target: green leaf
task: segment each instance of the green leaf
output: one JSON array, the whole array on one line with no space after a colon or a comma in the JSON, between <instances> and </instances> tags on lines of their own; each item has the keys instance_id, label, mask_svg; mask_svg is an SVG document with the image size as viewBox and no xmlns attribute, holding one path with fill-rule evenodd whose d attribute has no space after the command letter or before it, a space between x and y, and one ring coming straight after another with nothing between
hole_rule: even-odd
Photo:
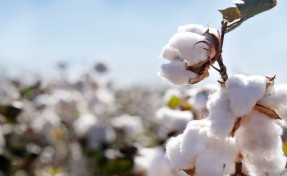
<instances>
[{"instance_id":1,"label":"green leaf","mask_svg":"<svg viewBox=\"0 0 287 176\"><path fill-rule=\"evenodd\" d=\"M41 82L39 81L37 82L33 85L29 87L27 87L21 90L20 93L21 97L24 98L29 98L27 99L32 98L35 96L36 96L37 92L38 92L41 85Z\"/></svg>"},{"instance_id":2,"label":"green leaf","mask_svg":"<svg viewBox=\"0 0 287 176\"><path fill-rule=\"evenodd\" d=\"M17 118L18 116L22 111L21 107L16 107L18 106L11 104L13 105L0 105L0 114L1 114L6 117L7 121L11 123L17 123Z\"/></svg>"},{"instance_id":3,"label":"green leaf","mask_svg":"<svg viewBox=\"0 0 287 176\"><path fill-rule=\"evenodd\" d=\"M168 102L167 105L169 108L174 109L181 103L182 99L178 97L174 96L172 96Z\"/></svg>"},{"instance_id":4,"label":"green leaf","mask_svg":"<svg viewBox=\"0 0 287 176\"><path fill-rule=\"evenodd\" d=\"M126 173L130 171L133 168L134 164L132 159L124 158L116 158L118 159L114 159L108 160L108 161L104 167L104 168L107 173L120 174Z\"/></svg>"},{"instance_id":5,"label":"green leaf","mask_svg":"<svg viewBox=\"0 0 287 176\"><path fill-rule=\"evenodd\" d=\"M236 4L236 5L240 12L242 17L245 18L249 18L254 16L258 14L268 10L276 6L277 2L276 0L244 0L244 4Z\"/></svg>"},{"instance_id":6,"label":"green leaf","mask_svg":"<svg viewBox=\"0 0 287 176\"><path fill-rule=\"evenodd\" d=\"M243 22L252 17L265 11L269 10L274 7L276 6L277 2L276 0L242 0L245 2L243 3L235 3L236 7L231 7L226 9L220 10L219 10L223 16L223 19L227 20L229 23L233 23L235 25L233 25L227 30L228 32L234 29L239 26Z\"/></svg>"},{"instance_id":7,"label":"green leaf","mask_svg":"<svg viewBox=\"0 0 287 176\"><path fill-rule=\"evenodd\" d=\"M282 148L285 155L286 157L287 155L287 141L284 141L283 144Z\"/></svg>"}]
</instances>

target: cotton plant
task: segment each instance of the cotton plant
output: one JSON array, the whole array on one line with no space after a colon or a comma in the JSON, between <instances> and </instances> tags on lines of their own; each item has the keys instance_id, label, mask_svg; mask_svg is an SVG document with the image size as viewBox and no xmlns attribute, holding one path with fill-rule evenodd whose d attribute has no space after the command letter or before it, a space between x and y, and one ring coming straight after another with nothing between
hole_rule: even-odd
<instances>
[{"instance_id":1,"label":"cotton plant","mask_svg":"<svg viewBox=\"0 0 287 176\"><path fill-rule=\"evenodd\" d=\"M286 85L275 85L275 76L271 77L267 77L258 75L254 76L250 76L239 74L228 77L227 70L223 62L222 55L222 50L225 33L230 31L237 27L247 19L276 5L276 1L259 3L252 1L235 1L236 7L226 9L221 11L226 20L222 20L220 31L194 24L179 27L177 32L164 47L162 51L162 58L166 59L168 63L162 65L159 75L165 79L177 85L194 84L201 81L209 75L209 69L212 67L221 74L222 81L218 81L220 86L216 92L209 95L206 105L209 114L203 119L190 121L187 125L183 133L169 139L166 145L166 154L172 166L177 169L185 171L189 175L207 176L211 175L215 176L232 175L240 176L245 175L257 176L266 175L280 175L284 173L286 162L286 158L282 150L282 128L278 125L277 121L284 121L286 124L286 113L287 89ZM238 16L229 16L236 9ZM213 66L217 61L219 68Z\"/></svg>"}]
</instances>

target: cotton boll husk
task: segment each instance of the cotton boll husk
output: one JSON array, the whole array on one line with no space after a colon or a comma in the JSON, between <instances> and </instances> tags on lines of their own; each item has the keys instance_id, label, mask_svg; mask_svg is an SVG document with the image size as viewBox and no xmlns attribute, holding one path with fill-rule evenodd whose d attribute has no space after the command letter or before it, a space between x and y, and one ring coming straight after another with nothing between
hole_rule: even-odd
<instances>
[{"instance_id":1,"label":"cotton boll husk","mask_svg":"<svg viewBox=\"0 0 287 176\"><path fill-rule=\"evenodd\" d=\"M183 156L187 157L187 159L190 158L189 160L193 161L198 154L202 152L205 148L211 141L209 137L210 137L209 131L210 123L211 122L206 119L202 120L194 120L188 123L188 124L185 130L182 135L183 135L183 138L181 146L181 151ZM192 166L194 166L194 162L189 162L193 164Z\"/></svg>"},{"instance_id":2,"label":"cotton boll husk","mask_svg":"<svg viewBox=\"0 0 287 176\"><path fill-rule=\"evenodd\" d=\"M201 152L197 158L196 163L196 172L198 176L210 176L208 175L216 176L220 176L227 175L231 174L235 172L234 165L235 167L235 161L238 154L238 149L235 142L232 138L227 138L225 139L214 139L212 143L209 145L207 147L203 152Z\"/></svg>"},{"instance_id":3,"label":"cotton boll husk","mask_svg":"<svg viewBox=\"0 0 287 176\"><path fill-rule=\"evenodd\" d=\"M204 48L209 49L208 45L200 41L202 41L209 42L205 36L194 33L186 32L182 32L184 33L178 33L176 34L170 39L169 44L172 47L178 49L180 55L190 66L195 65L202 62L207 60L209 56L208 55L208 50L207 52ZM211 58L213 57L212 55Z\"/></svg>"},{"instance_id":4,"label":"cotton boll husk","mask_svg":"<svg viewBox=\"0 0 287 176\"><path fill-rule=\"evenodd\" d=\"M170 132L182 132L185 128L188 122L193 119L193 114L189 111L183 111L170 109L167 107L162 107L164 108L160 108L156 113L156 117L159 121L162 127L167 129L169 133Z\"/></svg>"},{"instance_id":5,"label":"cotton boll husk","mask_svg":"<svg viewBox=\"0 0 287 176\"><path fill-rule=\"evenodd\" d=\"M169 139L166 145L166 151L167 157L169 160L172 166L176 169L180 169L184 170L191 169L194 167L195 159L195 157L190 156L182 154L181 151L181 145L183 141L183 135L181 134L176 137L173 137Z\"/></svg>"},{"instance_id":6,"label":"cotton boll husk","mask_svg":"<svg viewBox=\"0 0 287 176\"><path fill-rule=\"evenodd\" d=\"M276 85L268 87L264 96L258 103L275 111L285 122L286 124L287 120L287 110L286 106L287 102L287 84L279 84L281 85Z\"/></svg>"},{"instance_id":7,"label":"cotton boll husk","mask_svg":"<svg viewBox=\"0 0 287 176\"><path fill-rule=\"evenodd\" d=\"M187 70L186 65L184 62L174 61L176 62L172 62L164 64L161 67L161 69L158 74L159 74L160 77L164 78L177 85L181 85L188 84L189 79L193 79L199 76L195 73L191 71Z\"/></svg>"},{"instance_id":8,"label":"cotton boll husk","mask_svg":"<svg viewBox=\"0 0 287 176\"><path fill-rule=\"evenodd\" d=\"M212 133L220 137L228 137L233 128L235 123L238 118L230 109L230 101L226 93L226 89L222 88L221 90L211 95L207 105L209 113L209 118L211 122L211 126L210 127L211 133Z\"/></svg>"},{"instance_id":9,"label":"cotton boll husk","mask_svg":"<svg viewBox=\"0 0 287 176\"><path fill-rule=\"evenodd\" d=\"M179 26L178 28L178 32L187 32L196 33L200 35L204 34L207 30L207 28L201 25L195 24L187 24L189 25Z\"/></svg>"},{"instance_id":10,"label":"cotton boll husk","mask_svg":"<svg viewBox=\"0 0 287 176\"><path fill-rule=\"evenodd\" d=\"M227 96L229 97L230 101L230 108L236 116L240 117L245 115L251 111L257 102L259 100L263 97L266 89L266 78L262 76L246 76L241 74L237 74L230 78L226 81Z\"/></svg>"},{"instance_id":11,"label":"cotton boll husk","mask_svg":"<svg viewBox=\"0 0 287 176\"><path fill-rule=\"evenodd\" d=\"M161 58L168 59L166 60L173 61L183 61L183 59L182 59L178 50L179 49L174 48L169 45L165 45L162 50L161 54Z\"/></svg>"}]
</instances>

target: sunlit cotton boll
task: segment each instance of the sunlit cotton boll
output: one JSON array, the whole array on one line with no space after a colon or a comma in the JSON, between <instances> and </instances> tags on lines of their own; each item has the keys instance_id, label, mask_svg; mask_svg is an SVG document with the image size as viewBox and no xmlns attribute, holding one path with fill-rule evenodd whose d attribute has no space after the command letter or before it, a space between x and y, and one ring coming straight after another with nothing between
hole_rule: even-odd
<instances>
[{"instance_id":1,"label":"sunlit cotton boll","mask_svg":"<svg viewBox=\"0 0 287 176\"><path fill-rule=\"evenodd\" d=\"M233 112L230 108L230 101L226 93L225 87L221 89L221 90L211 95L209 100L208 101L207 105L209 113L208 119L209 118L211 122L211 126L210 129L212 133L220 137L224 138L229 136L233 128L235 123L238 118Z\"/></svg>"},{"instance_id":2,"label":"sunlit cotton boll","mask_svg":"<svg viewBox=\"0 0 287 176\"><path fill-rule=\"evenodd\" d=\"M226 85L227 95L229 97L230 101L230 108L235 115L239 117L245 115L251 111L257 102L258 101L263 97L266 89L266 78L263 76L247 76L240 74L238 74L231 77L226 81Z\"/></svg>"},{"instance_id":3,"label":"sunlit cotton boll","mask_svg":"<svg viewBox=\"0 0 287 176\"><path fill-rule=\"evenodd\" d=\"M268 87L264 96L261 100L260 98L259 104L269 108L275 111L285 122L286 125L287 123L287 106L286 108L287 100L287 84L282 84L278 85L275 85Z\"/></svg>"},{"instance_id":4,"label":"sunlit cotton boll","mask_svg":"<svg viewBox=\"0 0 287 176\"><path fill-rule=\"evenodd\" d=\"M113 127L118 129L122 129L126 135L132 137L130 138L134 138L134 137L142 132L143 132L143 124L141 118L137 116L123 115L122 116L116 117L112 119L111 120L110 122Z\"/></svg>"},{"instance_id":5,"label":"sunlit cotton boll","mask_svg":"<svg viewBox=\"0 0 287 176\"><path fill-rule=\"evenodd\" d=\"M96 149L102 145L104 143L112 141L114 138L114 134L112 130L99 122L98 121L94 115L90 114L85 114L75 121L73 125L75 132L76 136L81 139L85 139L86 140L87 148L90 149Z\"/></svg>"},{"instance_id":6,"label":"sunlit cotton boll","mask_svg":"<svg viewBox=\"0 0 287 176\"><path fill-rule=\"evenodd\" d=\"M223 139L213 139L213 142L209 144L203 152L198 155L196 162L196 174L200 176L220 176L233 174L235 171L235 161L238 154L238 150L235 141L231 138L226 138L225 140Z\"/></svg>"},{"instance_id":7,"label":"sunlit cotton boll","mask_svg":"<svg viewBox=\"0 0 287 176\"><path fill-rule=\"evenodd\" d=\"M156 117L158 120L161 126L161 128L165 128L162 130L166 130L168 132L166 133L175 132L179 133L182 132L184 130L188 122L193 119L193 115L190 111L186 111L174 110L167 107L162 107L164 108L160 108L156 113Z\"/></svg>"},{"instance_id":8,"label":"sunlit cotton boll","mask_svg":"<svg viewBox=\"0 0 287 176\"><path fill-rule=\"evenodd\" d=\"M187 65L192 66L207 60L207 59L212 58L215 56L215 48L213 44L207 36L203 35L203 27L198 25L193 25L187 27L181 26L179 29L180 32L176 33L169 41L168 45L166 45L163 49L162 53L162 57L166 59L171 61L180 60L184 60L189 64ZM206 27L205 31L209 30Z\"/></svg>"},{"instance_id":9,"label":"sunlit cotton boll","mask_svg":"<svg viewBox=\"0 0 287 176\"><path fill-rule=\"evenodd\" d=\"M186 63L177 61L173 62L172 62L164 64L161 67L161 69L158 74L159 74L160 77L164 78L177 85L181 85L188 84L189 80L198 77L198 74L191 71L187 70Z\"/></svg>"},{"instance_id":10,"label":"sunlit cotton boll","mask_svg":"<svg viewBox=\"0 0 287 176\"><path fill-rule=\"evenodd\" d=\"M249 116L244 118L239 129L237 131L235 135L236 140L241 149L241 152L244 158L244 162L246 163L246 166L250 173L257 173L259 172L264 175L266 173L279 173L283 171L285 167L286 159L283 153L282 148L282 142L280 136L282 133L282 129L278 125L274 123L274 120L264 114L256 112L252 112Z\"/></svg>"},{"instance_id":11,"label":"sunlit cotton boll","mask_svg":"<svg viewBox=\"0 0 287 176\"><path fill-rule=\"evenodd\" d=\"M145 173L146 176L157 176L161 175L168 176L176 176L176 171L172 169L170 163L169 163L164 151L162 147L155 147L153 148L143 148L139 149L139 155L135 157L135 163L134 172L136 173L138 172Z\"/></svg>"}]
</instances>

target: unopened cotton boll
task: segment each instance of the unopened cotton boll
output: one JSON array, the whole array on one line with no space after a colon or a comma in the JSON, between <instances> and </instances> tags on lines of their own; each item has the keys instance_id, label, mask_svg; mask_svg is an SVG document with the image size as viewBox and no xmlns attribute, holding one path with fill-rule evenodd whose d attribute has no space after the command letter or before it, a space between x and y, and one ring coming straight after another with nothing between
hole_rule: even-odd
<instances>
[{"instance_id":1,"label":"unopened cotton boll","mask_svg":"<svg viewBox=\"0 0 287 176\"><path fill-rule=\"evenodd\" d=\"M230 101L230 107L233 112L236 116L243 116L250 112L256 104L264 95L266 88L266 78L262 76L246 76L241 74L237 74L229 78L226 82L227 96L229 97Z\"/></svg>"},{"instance_id":2,"label":"unopened cotton boll","mask_svg":"<svg viewBox=\"0 0 287 176\"><path fill-rule=\"evenodd\" d=\"M221 90L211 95L209 100L207 104L207 105L209 112L209 118L211 122L211 126L210 129L212 133L216 135L225 138L223 137L228 137L233 128L235 123L238 118L230 109L230 101L228 97L224 88L221 89Z\"/></svg>"},{"instance_id":3,"label":"unopened cotton boll","mask_svg":"<svg viewBox=\"0 0 287 176\"><path fill-rule=\"evenodd\" d=\"M189 80L195 78L199 75L191 71L187 70L186 64L183 62L175 61L177 62L172 62L164 64L161 67L161 69L158 74L163 78L164 78L177 85L181 85L188 84Z\"/></svg>"}]
</instances>

